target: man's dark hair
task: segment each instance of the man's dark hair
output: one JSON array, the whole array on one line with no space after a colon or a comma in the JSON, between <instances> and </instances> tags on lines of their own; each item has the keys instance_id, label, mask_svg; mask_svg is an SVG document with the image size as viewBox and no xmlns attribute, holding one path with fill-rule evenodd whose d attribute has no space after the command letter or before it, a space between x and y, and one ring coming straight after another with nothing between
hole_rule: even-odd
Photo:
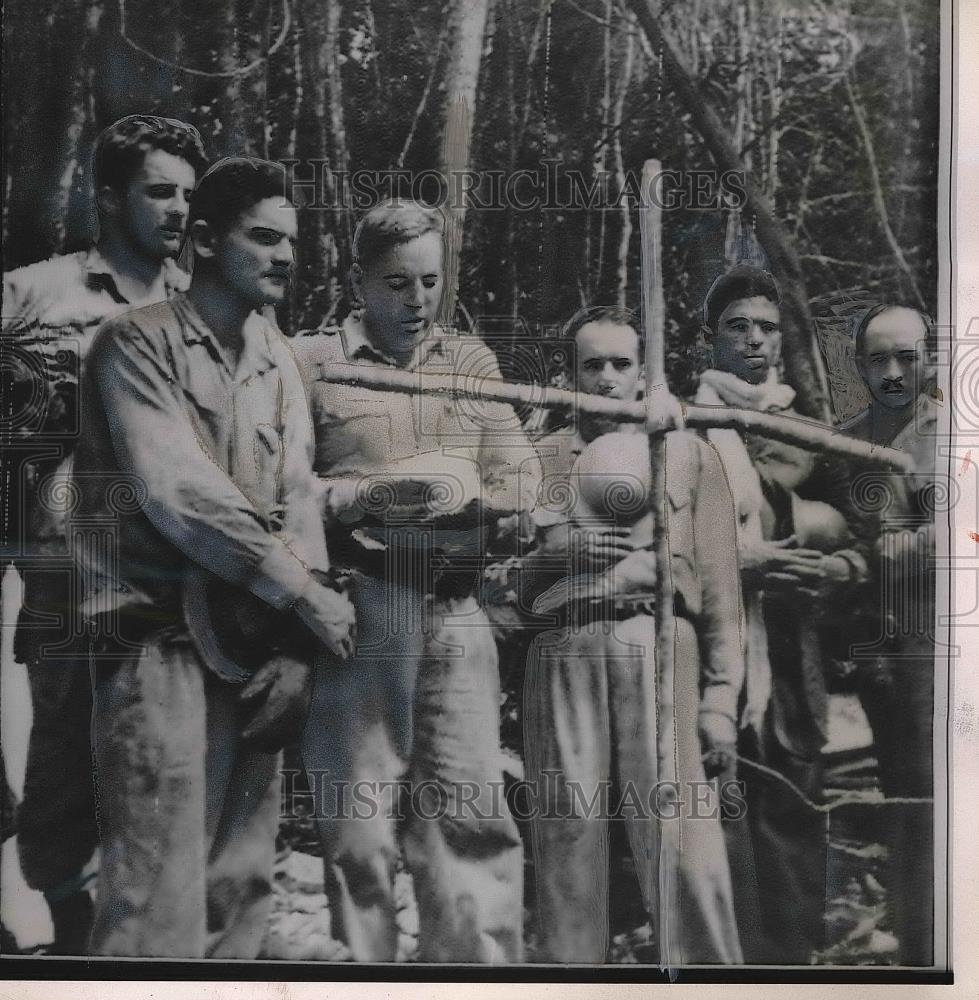
<instances>
[{"instance_id":1,"label":"man's dark hair","mask_svg":"<svg viewBox=\"0 0 979 1000\"><path fill-rule=\"evenodd\" d=\"M931 340L934 328L934 324L930 317L917 308L897 303L877 303L865 312L861 317L854 332L854 349L855 357L859 358L863 356L867 329L872 321L877 317L886 312L897 309L907 309L917 314L921 320L925 332L923 339Z\"/></svg>"},{"instance_id":2,"label":"man's dark hair","mask_svg":"<svg viewBox=\"0 0 979 1000\"><path fill-rule=\"evenodd\" d=\"M132 115L114 122L99 135L95 145L93 161L94 186L97 193L105 185L117 191L124 190L143 163L148 152L158 149L186 160L199 176L207 167L207 159L200 134L194 126L178 120L151 115Z\"/></svg>"},{"instance_id":3,"label":"man's dark hair","mask_svg":"<svg viewBox=\"0 0 979 1000\"><path fill-rule=\"evenodd\" d=\"M188 229L199 220L207 222L214 232L220 235L226 233L241 215L260 202L268 198L286 199L286 171L280 163L250 157L238 156L223 158L212 166L199 181L191 197L188 222Z\"/></svg>"},{"instance_id":4,"label":"man's dark hair","mask_svg":"<svg viewBox=\"0 0 979 1000\"><path fill-rule=\"evenodd\" d=\"M719 320L722 313L733 302L748 298L763 297L778 306L781 302L781 294L777 281L769 271L751 264L738 264L717 277L706 294L703 307L703 323L707 328L716 333Z\"/></svg>"},{"instance_id":5,"label":"man's dark hair","mask_svg":"<svg viewBox=\"0 0 979 1000\"><path fill-rule=\"evenodd\" d=\"M644 343L642 327L639 316L633 309L610 305L596 305L583 308L574 314L565 325L562 332L562 339L573 344L580 330L587 324L595 322L603 322L630 327L635 331L637 336L639 357L642 362Z\"/></svg>"}]
</instances>

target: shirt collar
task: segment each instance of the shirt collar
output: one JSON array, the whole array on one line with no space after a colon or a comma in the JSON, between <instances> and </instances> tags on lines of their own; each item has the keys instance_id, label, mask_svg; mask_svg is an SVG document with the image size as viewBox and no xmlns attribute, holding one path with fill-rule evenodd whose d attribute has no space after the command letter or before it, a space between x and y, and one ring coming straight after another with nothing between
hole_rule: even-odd
<instances>
[{"instance_id":1,"label":"shirt collar","mask_svg":"<svg viewBox=\"0 0 979 1000\"><path fill-rule=\"evenodd\" d=\"M81 268L89 287L96 290L104 290L119 304L131 304L119 289L115 272L95 244L88 251L83 253L81 260ZM174 258L166 258L162 264L163 278L168 298L179 292L185 292L189 286L190 276L178 266Z\"/></svg>"},{"instance_id":2,"label":"shirt collar","mask_svg":"<svg viewBox=\"0 0 979 1000\"><path fill-rule=\"evenodd\" d=\"M348 361L363 360L400 368L395 360L381 351L372 344L360 316L350 312L343 322L341 332L345 357ZM425 339L418 344L405 370L411 371L421 367L435 352L444 356L445 350L444 340L451 334L436 323Z\"/></svg>"},{"instance_id":3,"label":"shirt collar","mask_svg":"<svg viewBox=\"0 0 979 1000\"><path fill-rule=\"evenodd\" d=\"M81 258L81 268L89 288L107 292L117 302L121 304L129 304L129 300L119 290L114 272L97 247L93 245Z\"/></svg>"},{"instance_id":4,"label":"shirt collar","mask_svg":"<svg viewBox=\"0 0 979 1000\"><path fill-rule=\"evenodd\" d=\"M209 351L229 372L239 382L252 375L262 374L278 366L272 350L272 340L276 334L270 322L261 314L253 311L246 319L243 330L243 347L236 372L231 372L224 352L216 337L184 293L178 293L171 302L181 324L181 330L184 343L189 346L204 345Z\"/></svg>"}]
</instances>

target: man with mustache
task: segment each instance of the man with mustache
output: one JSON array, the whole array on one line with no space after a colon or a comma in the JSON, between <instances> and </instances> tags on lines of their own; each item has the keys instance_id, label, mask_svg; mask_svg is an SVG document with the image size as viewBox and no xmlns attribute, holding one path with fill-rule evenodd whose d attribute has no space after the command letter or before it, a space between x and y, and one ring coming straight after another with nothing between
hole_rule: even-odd
<instances>
[{"instance_id":1,"label":"man with mustache","mask_svg":"<svg viewBox=\"0 0 979 1000\"><path fill-rule=\"evenodd\" d=\"M350 653L354 609L330 579L315 482L308 406L297 366L287 342L263 311L285 299L294 262L297 211L285 198L285 172L279 164L239 156L219 161L204 175L191 198L189 228L196 260L188 292L105 324L92 348L83 397L84 437L76 454L77 519L111 524L114 547L89 546L79 537L74 553L85 577L84 616L92 622L93 742L103 852L92 951L103 955L252 958L258 954L271 904L279 799L279 747L302 729L309 696L310 670L323 670L321 645L341 659ZM301 656L271 656L242 688L227 675L227 665L200 642L190 584L204 571L256 609L252 617L279 611L278 638L308 636L310 644Z\"/></svg>"},{"instance_id":2,"label":"man with mustache","mask_svg":"<svg viewBox=\"0 0 979 1000\"><path fill-rule=\"evenodd\" d=\"M198 131L186 123L150 115L133 115L116 122L99 135L92 164L100 234L91 249L26 266L3 275L3 334L14 365L8 400L25 419L15 422L18 451L7 453L19 487L6 491L6 522L13 530L13 543L5 554L14 557L24 581L23 599L15 639L15 656L27 666L34 712L22 801L18 817L18 846L25 879L30 886L43 892L50 908L54 930L53 954L84 954L92 916L91 898L82 886L82 871L97 845L89 740L91 709L90 683L72 608L72 572L64 538L64 515L57 498L67 480L78 435L78 378L99 325L122 312L168 298L187 287L188 276L174 264L184 238L190 194L207 161ZM23 447L34 443L46 457L13 466L15 455L30 455Z\"/></svg>"},{"instance_id":3,"label":"man with mustache","mask_svg":"<svg viewBox=\"0 0 979 1000\"><path fill-rule=\"evenodd\" d=\"M328 384L317 377L341 367L500 377L495 356L479 339L462 337L436 322L445 287L444 219L438 209L396 198L377 204L355 229L351 283L357 309L340 326L313 331L296 342L308 383L316 438L316 469L327 488L327 528L331 555L352 569L359 628L357 655L344 670L317 676L302 752L315 791L333 934L346 943L357 961L394 961L398 947L393 884L398 847L394 817L401 817L400 837L419 906L419 959L440 962L516 963L522 958L523 854L517 828L503 795L503 761L499 741L500 686L496 646L479 595L484 551L500 519L531 508L539 475L538 461L511 407L466 399L455 401ZM345 789L370 801L353 801Z\"/></svg>"},{"instance_id":4,"label":"man with mustache","mask_svg":"<svg viewBox=\"0 0 979 1000\"><path fill-rule=\"evenodd\" d=\"M854 642L858 693L873 732L881 786L886 797L929 799L934 795L933 746L935 624L935 449L938 430L938 407L931 388L935 373L928 359L929 321L916 309L883 303L868 310L856 327L854 344L857 366L872 396L870 407L842 426L840 430L866 441L907 452L913 460L913 470L907 475L868 476L865 485L882 487L889 501L886 509L868 512L875 534L874 570L866 601L866 643ZM922 803L896 807L889 828L888 893L902 963L927 966L933 959L934 816L932 807Z\"/></svg>"}]
</instances>

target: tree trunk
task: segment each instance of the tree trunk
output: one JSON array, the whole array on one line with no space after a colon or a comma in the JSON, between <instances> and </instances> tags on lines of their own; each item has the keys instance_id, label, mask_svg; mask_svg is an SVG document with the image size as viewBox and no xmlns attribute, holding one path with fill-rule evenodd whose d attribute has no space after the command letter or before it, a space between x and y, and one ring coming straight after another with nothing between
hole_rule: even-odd
<instances>
[{"instance_id":1,"label":"tree trunk","mask_svg":"<svg viewBox=\"0 0 979 1000\"><path fill-rule=\"evenodd\" d=\"M857 125L857 129L866 158L870 174L873 202L880 225L898 270L910 288L919 308L926 311L927 307L912 270L906 259L891 225L873 141L863 108L856 91L850 80L849 73L843 75L843 81L848 100Z\"/></svg>"},{"instance_id":2,"label":"tree trunk","mask_svg":"<svg viewBox=\"0 0 979 1000\"><path fill-rule=\"evenodd\" d=\"M753 213L757 233L782 290L783 354L788 380L797 391L798 409L802 414L824 420L829 420L828 393L815 356L815 345L806 289L799 257L784 226L774 213L774 207L752 178L745 173L744 181L747 209ZM744 172L744 164L719 116L698 88L697 82L682 63L672 42L663 32L658 22L659 4L654 0L627 0L653 50L661 52L664 71L669 75L675 92L690 114L693 127L698 131L721 171Z\"/></svg>"},{"instance_id":3,"label":"tree trunk","mask_svg":"<svg viewBox=\"0 0 979 1000\"><path fill-rule=\"evenodd\" d=\"M72 22L64 24L65 38L73 37L80 42L75 49L71 76L71 86L65 123L65 136L61 160L62 167L55 200L56 212L53 218L53 251L60 253L72 248L66 244L72 235L70 221L73 211L84 192L81 188L86 171L80 155L83 138L88 120L93 77L93 50L99 36L99 28L103 12L101 0L80 3L68 15Z\"/></svg>"},{"instance_id":4,"label":"tree trunk","mask_svg":"<svg viewBox=\"0 0 979 1000\"><path fill-rule=\"evenodd\" d=\"M613 152L618 189L620 193L624 190L626 179L623 157L621 137L626 101L633 72L635 47L635 18L629 15L626 20L627 39L621 79L614 112L614 127ZM617 304L624 308L627 300L629 252L633 230L632 221L632 210L627 198L621 197L621 229L618 249L616 295Z\"/></svg>"},{"instance_id":5,"label":"tree trunk","mask_svg":"<svg viewBox=\"0 0 979 1000\"><path fill-rule=\"evenodd\" d=\"M299 6L302 30L300 42L304 87L313 126L308 135L299 137L297 176L322 180L322 190L316 192L316 203L300 216L306 216L302 240L307 259L316 261L317 270L307 302L299 304L299 326L309 326L333 319L342 294L341 266L348 260L351 241L349 221L337 198L336 171L347 171L348 162L338 47L341 4L333 0L325 5L315 0L302 0Z\"/></svg>"},{"instance_id":6,"label":"tree trunk","mask_svg":"<svg viewBox=\"0 0 979 1000\"><path fill-rule=\"evenodd\" d=\"M445 288L441 317L443 323L451 324L454 318L466 207L464 199L457 197L461 186L454 179L469 169L473 121L482 52L490 4L490 0L455 0L450 14L449 55L445 81L445 111L441 171L448 183L448 194L445 248Z\"/></svg>"}]
</instances>

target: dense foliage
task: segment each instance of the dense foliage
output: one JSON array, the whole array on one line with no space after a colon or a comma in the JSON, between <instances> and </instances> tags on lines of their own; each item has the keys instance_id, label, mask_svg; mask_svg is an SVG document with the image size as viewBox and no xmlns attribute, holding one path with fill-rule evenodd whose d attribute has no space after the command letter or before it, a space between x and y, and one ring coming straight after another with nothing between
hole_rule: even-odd
<instances>
[{"instance_id":1,"label":"dense foliage","mask_svg":"<svg viewBox=\"0 0 979 1000\"><path fill-rule=\"evenodd\" d=\"M302 212L299 279L284 324L293 330L345 312L343 279L352 222L349 170L431 170L440 168L448 67L458 57L449 1L407 3L376 0L222 0L204 5L185 0L44 0L5 4L5 269L80 245L93 233L88 154L99 129L124 113L157 112L194 121L215 157L239 151L299 161L297 177L310 176L309 158L326 161L324 205ZM727 256L755 252L750 212L739 216L724 208L713 160L629 6L617 0L492 1L482 37L469 166L481 174L480 203L491 197L489 172L528 170L551 179L530 208L470 207L466 217L459 300L462 323L481 320L484 330L552 331L583 302L639 302L639 233L629 176L651 155L682 174L680 202L701 170L710 208L681 205L664 212L664 264L670 370L682 390L697 363L698 306L708 282ZM697 0L665 5L660 22L706 102L715 109L741 154L745 169L773 203L801 258L812 314L818 317L861 290L935 308L937 275L938 6L930 0L845 0L829 8L818 0Z\"/></svg>"}]
</instances>

